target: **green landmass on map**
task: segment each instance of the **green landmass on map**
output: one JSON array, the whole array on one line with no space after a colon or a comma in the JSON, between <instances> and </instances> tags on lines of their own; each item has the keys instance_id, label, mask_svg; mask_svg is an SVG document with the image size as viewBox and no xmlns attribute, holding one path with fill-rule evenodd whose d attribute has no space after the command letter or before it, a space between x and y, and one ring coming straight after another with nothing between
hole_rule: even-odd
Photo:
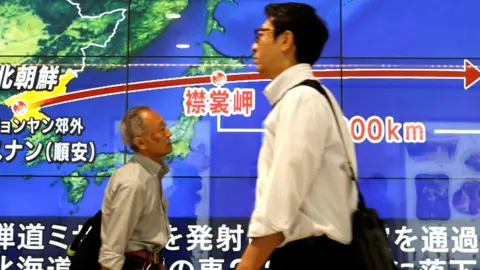
<instances>
[{"instance_id":1,"label":"green landmass on map","mask_svg":"<svg viewBox=\"0 0 480 270\"><path fill-rule=\"evenodd\" d=\"M130 33L130 45L129 51L130 55L135 55L148 45L159 36L160 36L171 22L171 19L167 18L166 14L182 14L188 6L189 1L187 0L164 1L154 0L132 0L131 9L131 21L138 21L134 24L131 23Z\"/></svg>"},{"instance_id":2,"label":"green landmass on map","mask_svg":"<svg viewBox=\"0 0 480 270\"><path fill-rule=\"evenodd\" d=\"M225 27L221 25L219 21L214 18L214 13L221 2L228 2L237 5L237 3L233 0L207 0L206 7L208 13L207 14L207 23L205 28L205 32L206 36L211 36L209 35L213 32L212 31L216 30L222 33L226 32L225 31Z\"/></svg>"},{"instance_id":3,"label":"green landmass on map","mask_svg":"<svg viewBox=\"0 0 480 270\"><path fill-rule=\"evenodd\" d=\"M54 64L75 64L79 67L84 52L87 57L85 62L97 69L106 70L117 68L119 64L125 64L127 52L127 0L97 1L70 1L80 4L83 17L79 16L79 10L67 0L5 0L0 3L0 55L12 57L3 57L2 63L21 64L47 63ZM174 13L181 14L188 6L189 0L166 1L162 0L131 0L129 54L133 57L161 35L172 21L165 14ZM98 153L93 163L79 165L75 170L62 177L60 182L68 192L68 202L75 206L82 201L85 191L91 183L100 185L120 166L131 156L120 151L115 153ZM209 56L200 60L201 65L189 67L181 76L208 75L219 69L228 72L244 67L242 59L232 58L224 55L207 42L202 42L203 56ZM173 134L173 152L166 158L169 163L175 158L186 159L192 150L190 145L195 135L195 125L202 117L188 117L182 112L173 126L169 127ZM205 7L208 11L205 30L207 37L215 30L225 33L225 29L214 17L215 10L221 2L236 4L234 0L207 0ZM44 145L49 141L60 142L63 138L53 133L48 134L36 133L25 138L36 145L40 143ZM24 163L28 167L47 162L45 152L33 161ZM0 91L0 102L19 92L14 90L6 91ZM62 66L62 73L70 66ZM119 56L97 58L93 56Z\"/></svg>"},{"instance_id":4,"label":"green landmass on map","mask_svg":"<svg viewBox=\"0 0 480 270\"><path fill-rule=\"evenodd\" d=\"M128 15L128 1L124 0L94 1L71 1L75 3L80 3L83 18L79 16L79 10L67 0L2 0L0 6L0 55L26 55L22 58L1 59L4 62L15 64L26 63L74 64L81 65L84 50L86 56L86 65L95 65L96 69L106 70L113 69L120 65L126 65L127 47L128 42L130 55L134 56L142 50L154 40L159 37L172 21L165 15L173 13L182 13L188 5L188 0L163 1L159 0L131 0L130 19L130 36L127 29ZM57 56L47 58L37 56ZM97 44L86 47L92 43Z\"/></svg>"},{"instance_id":5,"label":"green landmass on map","mask_svg":"<svg viewBox=\"0 0 480 270\"><path fill-rule=\"evenodd\" d=\"M3 91L0 91L0 104L4 104L2 103L11 96L15 94L15 92L11 90L9 91L5 90L1 90Z\"/></svg>"}]
</instances>

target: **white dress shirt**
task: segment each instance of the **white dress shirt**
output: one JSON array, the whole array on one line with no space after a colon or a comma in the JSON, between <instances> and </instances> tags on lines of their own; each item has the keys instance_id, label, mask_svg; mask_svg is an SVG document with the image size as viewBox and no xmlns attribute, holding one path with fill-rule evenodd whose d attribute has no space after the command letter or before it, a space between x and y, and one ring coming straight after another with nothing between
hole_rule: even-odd
<instances>
[{"instance_id":1,"label":"white dress shirt","mask_svg":"<svg viewBox=\"0 0 480 270\"><path fill-rule=\"evenodd\" d=\"M270 83L264 93L271 105L276 104L264 122L265 132L259 156L255 206L250 222L248 236L252 238L283 232L285 239L278 247L284 246L288 242L314 236L326 235L333 240L346 244L350 243L352 238L351 225L352 214L357 204L358 190L349 177L348 160L352 164L354 173L357 174L357 168L354 145L341 110L332 94L326 89L339 118L348 153L347 159L331 108L326 98L315 89L307 86L291 88L307 79L315 79L310 64L298 64L288 69Z\"/></svg>"},{"instance_id":2,"label":"white dress shirt","mask_svg":"<svg viewBox=\"0 0 480 270\"><path fill-rule=\"evenodd\" d=\"M111 177L106 187L102 207L101 240L102 244L100 248L98 263L112 270L122 270L125 260L125 252L141 250L145 249L151 252L159 248L164 248L168 242L170 235L170 225L168 217L168 202L162 191L162 178L168 173L169 169L165 162L157 163L137 152L129 162L116 170Z\"/></svg>"}]
</instances>

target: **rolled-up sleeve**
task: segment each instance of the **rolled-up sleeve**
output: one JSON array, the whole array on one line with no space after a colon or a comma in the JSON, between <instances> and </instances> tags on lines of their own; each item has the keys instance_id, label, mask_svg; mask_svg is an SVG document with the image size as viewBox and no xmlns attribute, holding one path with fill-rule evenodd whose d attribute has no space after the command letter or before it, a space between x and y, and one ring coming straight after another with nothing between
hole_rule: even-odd
<instances>
[{"instance_id":1,"label":"rolled-up sleeve","mask_svg":"<svg viewBox=\"0 0 480 270\"><path fill-rule=\"evenodd\" d=\"M143 193L142 188L137 182L133 181L115 179L111 179L112 185L107 187L102 208L101 246L99 254L99 263L103 266L113 270L122 270L125 259L124 253L133 231L143 209Z\"/></svg>"},{"instance_id":2,"label":"rolled-up sleeve","mask_svg":"<svg viewBox=\"0 0 480 270\"><path fill-rule=\"evenodd\" d=\"M301 93L293 93L286 100L279 104L274 127L273 157L270 169L265 175L266 179L260 179L262 187L261 195L256 198L255 208L252 215L249 227L249 237L259 237L274 234L282 231L286 239L281 245L285 243L288 239L290 231L301 206L319 172L326 139L326 134L330 117L326 112L326 106L316 98L311 98Z\"/></svg>"}]
</instances>

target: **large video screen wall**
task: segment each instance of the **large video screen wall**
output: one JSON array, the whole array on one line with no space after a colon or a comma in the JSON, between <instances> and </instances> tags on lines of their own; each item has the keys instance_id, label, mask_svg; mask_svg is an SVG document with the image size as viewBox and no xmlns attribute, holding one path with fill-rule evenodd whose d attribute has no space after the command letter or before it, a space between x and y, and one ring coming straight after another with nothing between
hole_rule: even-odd
<instances>
[{"instance_id":1,"label":"large video screen wall","mask_svg":"<svg viewBox=\"0 0 480 270\"><path fill-rule=\"evenodd\" d=\"M263 9L271 0L80 0L2 0L0 8L0 269L62 269L69 264L65 250L85 220L99 210L108 177L132 155L121 142L118 124L128 107L142 104L151 106L164 117L173 133L173 153L167 157L171 170L163 182L173 229L167 250L168 269L234 269L247 242L248 221L253 208L257 158L263 131L262 123L271 108L261 92L268 83L258 75L251 59L255 31L265 20ZM308 1L328 23L331 36L322 57L314 67L315 74L335 95L343 109L357 149L360 185L369 206L375 208L386 221L386 227L399 267L409 269L473 269L480 266L477 258L480 205L480 72L476 66L480 61L480 33L476 27L480 2L473 0L454 1L448 0L312 0Z\"/></svg>"}]
</instances>

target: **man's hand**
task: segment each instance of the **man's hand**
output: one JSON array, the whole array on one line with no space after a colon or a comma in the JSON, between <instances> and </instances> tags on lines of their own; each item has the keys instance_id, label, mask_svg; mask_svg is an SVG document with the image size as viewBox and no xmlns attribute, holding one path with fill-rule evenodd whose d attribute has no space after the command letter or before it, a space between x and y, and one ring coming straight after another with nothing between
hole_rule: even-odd
<instances>
[{"instance_id":1,"label":"man's hand","mask_svg":"<svg viewBox=\"0 0 480 270\"><path fill-rule=\"evenodd\" d=\"M158 270L166 270L167 269L165 265L163 264L162 264L158 266Z\"/></svg>"}]
</instances>

